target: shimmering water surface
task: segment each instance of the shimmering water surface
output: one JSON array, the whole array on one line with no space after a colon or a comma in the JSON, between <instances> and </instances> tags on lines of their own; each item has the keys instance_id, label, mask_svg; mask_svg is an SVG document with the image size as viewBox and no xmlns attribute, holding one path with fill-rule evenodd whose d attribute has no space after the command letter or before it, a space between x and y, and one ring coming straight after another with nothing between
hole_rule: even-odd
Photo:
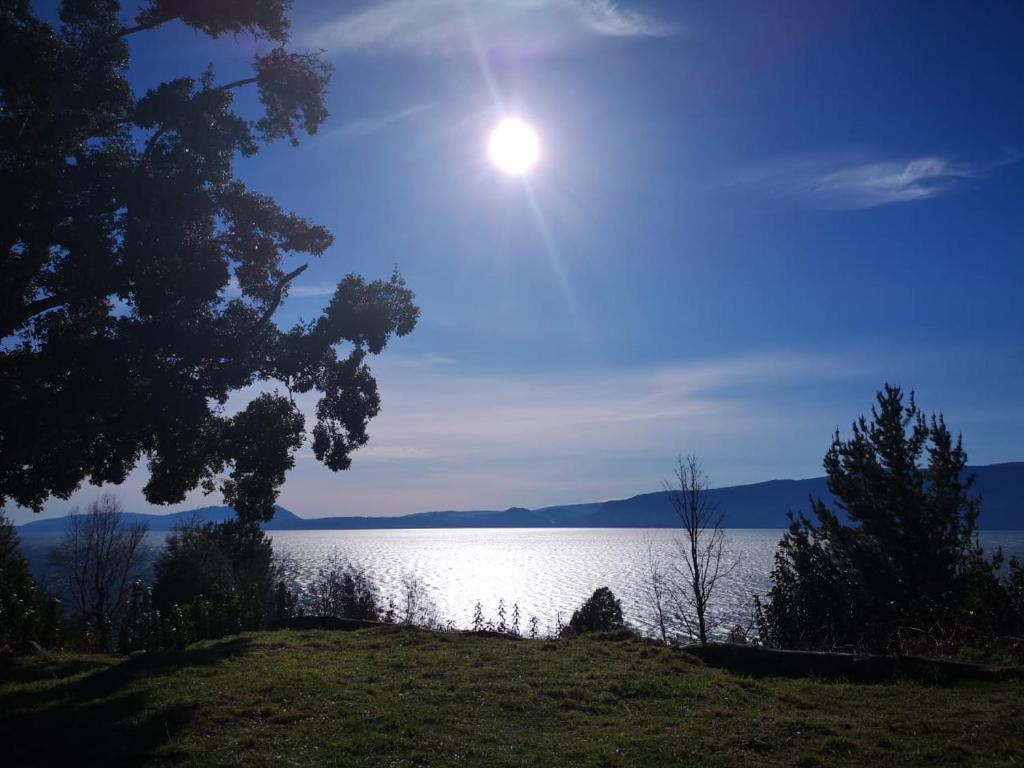
<instances>
[{"instance_id":1,"label":"shimmering water surface","mask_svg":"<svg viewBox=\"0 0 1024 768\"><path fill-rule=\"evenodd\" d=\"M607 586L620 597L627 620L647 632L653 628L644 593L649 544L658 552L670 553L679 531L664 529L645 531L634 529L439 529L431 530L279 531L271 533L276 551L293 559L297 585L307 585L319 567L335 554L373 573L384 595L399 593L402 578L413 575L421 582L438 608L439 615L463 628L471 625L475 603L481 602L486 617L495 618L499 600L504 600L510 620L513 605L518 604L524 629L530 616L538 617L542 629L552 629L559 615L566 621L576 607L599 586ZM752 596L766 592L773 555L782 531L737 529L727 531L728 556L736 561L736 568L722 581L712 607L721 625L745 624L750 620ZM1000 545L1007 554L1024 555L1024 532L987 532L980 536L986 551ZM24 536L23 544L35 571L44 570L46 549L56 541L52 536ZM154 549L162 542L163 534L152 534L149 541Z\"/></svg>"},{"instance_id":2,"label":"shimmering water surface","mask_svg":"<svg viewBox=\"0 0 1024 768\"><path fill-rule=\"evenodd\" d=\"M429 530L316 532L304 531L274 532L275 545L292 554L300 566L299 583L313 576L317 563L334 552L375 573L385 593L398 593L402 577L411 573L421 580L439 609L439 614L461 626L470 625L476 603L481 602L485 616L495 618L499 600L504 600L510 618L514 604L519 606L524 628L529 616L537 616L543 628L552 628L560 614L566 622L574 609L598 587L607 586L621 599L627 620L645 628L650 623L643 593L650 541L658 552L670 553L677 530L642 531L634 529L445 529ZM738 620L748 614L753 593L764 590L774 550L781 531L737 530L729 532L730 556L736 555L737 566L721 586L717 610Z\"/></svg>"}]
</instances>

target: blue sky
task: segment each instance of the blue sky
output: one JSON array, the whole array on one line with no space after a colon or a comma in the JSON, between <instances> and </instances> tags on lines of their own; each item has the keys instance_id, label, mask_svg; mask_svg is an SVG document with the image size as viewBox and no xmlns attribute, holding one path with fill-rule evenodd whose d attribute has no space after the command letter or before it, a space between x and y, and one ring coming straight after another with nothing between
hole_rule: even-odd
<instances>
[{"instance_id":1,"label":"blue sky","mask_svg":"<svg viewBox=\"0 0 1024 768\"><path fill-rule=\"evenodd\" d=\"M406 513L431 509L533 506L625 496L658 488L678 453L698 452L715 485L818 475L831 432L865 411L884 380L915 388L923 407L943 410L977 464L1024 459L1024 231L1024 8L1019 3L617 2L606 0L381 0L372 3L295 1L292 48L322 48L337 68L329 96L330 120L298 149L276 144L238 166L247 183L335 232L336 244L305 273L277 318L283 324L317 315L338 279L349 271L380 278L398 264L424 311L419 328L374 361L384 402L367 447L345 473L329 473L304 448L280 501L301 515ZM176 24L132 39L136 89L213 64L218 80L243 76L259 44L245 38L211 41ZM542 161L525 180L502 175L486 159L486 137L503 114L529 120L542 138ZM138 473L119 492L128 508L146 512ZM89 486L68 502L52 502L49 515L96 496ZM180 507L220 501L196 494Z\"/></svg>"}]
</instances>

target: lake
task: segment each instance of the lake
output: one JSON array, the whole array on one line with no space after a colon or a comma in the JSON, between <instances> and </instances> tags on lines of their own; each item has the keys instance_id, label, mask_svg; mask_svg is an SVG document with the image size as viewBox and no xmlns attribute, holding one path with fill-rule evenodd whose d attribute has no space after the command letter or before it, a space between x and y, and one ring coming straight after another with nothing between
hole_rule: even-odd
<instances>
[{"instance_id":1,"label":"lake","mask_svg":"<svg viewBox=\"0 0 1024 768\"><path fill-rule=\"evenodd\" d=\"M468 529L305 531L272 531L275 549L293 560L297 585L309 584L319 566L335 554L373 573L384 594L399 594L402 578L413 575L420 580L438 608L439 615L464 628L471 624L476 603L481 602L486 617L495 618L499 600L504 600L510 620L513 606L518 603L524 629L530 616L538 617L542 630L554 629L559 614L566 622L574 609L599 586L608 586L621 600L627 621L648 633L653 629L643 590L649 541L656 551L669 552L679 530L597 529ZM765 593L780 530L731 529L727 532L729 553L738 565L722 582L712 606L715 619L725 628L750 622L752 595ZM1024 531L984 531L980 538L986 549L1001 546L1006 554L1024 555ZM46 553L56 540L52 534L23 536L22 544L35 573L45 571ZM164 534L150 534L150 544L155 548L162 542Z\"/></svg>"}]
</instances>

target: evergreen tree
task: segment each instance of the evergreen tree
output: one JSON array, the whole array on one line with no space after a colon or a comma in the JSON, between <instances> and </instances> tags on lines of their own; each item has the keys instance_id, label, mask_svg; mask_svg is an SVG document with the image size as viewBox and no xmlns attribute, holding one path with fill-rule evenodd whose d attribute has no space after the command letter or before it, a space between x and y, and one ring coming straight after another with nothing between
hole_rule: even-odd
<instances>
[{"instance_id":1,"label":"evergreen tree","mask_svg":"<svg viewBox=\"0 0 1024 768\"><path fill-rule=\"evenodd\" d=\"M315 133L327 116L323 97L332 71L318 56L287 51L289 0L183 2L179 0L149 0L133 23L123 24L117 0L62 0L56 24L39 19L29 1L1 0L0 5L0 234L0 505L9 500L38 511L50 496L69 497L84 481L119 484L144 456L150 465L146 499L156 504L179 503L192 488L220 489L243 519L270 519L275 498L304 436L304 418L288 395L263 393L230 417L222 409L229 396L258 382L277 382L290 393L319 393L312 445L315 456L335 471L349 468L351 452L367 443L367 423L379 410L379 396L365 358L414 328L419 312L400 276L369 283L352 274L344 278L320 318L282 330L272 320L293 281L307 266L295 257L323 254L333 242L330 232L283 209L233 176L234 159L255 155L263 143ZM172 79L137 95L129 85L130 38L173 22L212 36L248 34L268 43L255 57L251 76L223 83L210 68ZM235 95L242 89L257 89L260 110L254 114L236 112Z\"/></svg>"},{"instance_id":2,"label":"evergreen tree","mask_svg":"<svg viewBox=\"0 0 1024 768\"><path fill-rule=\"evenodd\" d=\"M905 647L924 638L948 642L980 618L971 614L972 596L982 586L994 584L993 563L984 561L976 538L980 500L968 495L974 478L965 472L967 458L960 436L954 440L940 413L929 418L918 409L912 392L906 400L902 389L888 385L879 393L869 419L862 416L852 425L852 437L844 441L837 430L824 460L829 489L837 500L835 511L820 499L812 500L813 522L802 514L794 516L776 554L770 593L758 610L762 639L773 645L787 647L824 647L842 645L884 649Z\"/></svg>"}]
</instances>

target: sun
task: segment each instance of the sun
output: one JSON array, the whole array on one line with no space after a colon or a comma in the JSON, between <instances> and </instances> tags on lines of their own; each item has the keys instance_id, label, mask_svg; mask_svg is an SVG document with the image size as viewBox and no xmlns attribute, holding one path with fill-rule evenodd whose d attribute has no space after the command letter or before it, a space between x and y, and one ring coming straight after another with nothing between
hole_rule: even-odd
<instances>
[{"instance_id":1,"label":"sun","mask_svg":"<svg viewBox=\"0 0 1024 768\"><path fill-rule=\"evenodd\" d=\"M505 118L491 132L488 144L488 153L491 160L499 169L511 175L522 175L528 173L537 163L540 158L540 141L536 132L529 124L518 118Z\"/></svg>"}]
</instances>

